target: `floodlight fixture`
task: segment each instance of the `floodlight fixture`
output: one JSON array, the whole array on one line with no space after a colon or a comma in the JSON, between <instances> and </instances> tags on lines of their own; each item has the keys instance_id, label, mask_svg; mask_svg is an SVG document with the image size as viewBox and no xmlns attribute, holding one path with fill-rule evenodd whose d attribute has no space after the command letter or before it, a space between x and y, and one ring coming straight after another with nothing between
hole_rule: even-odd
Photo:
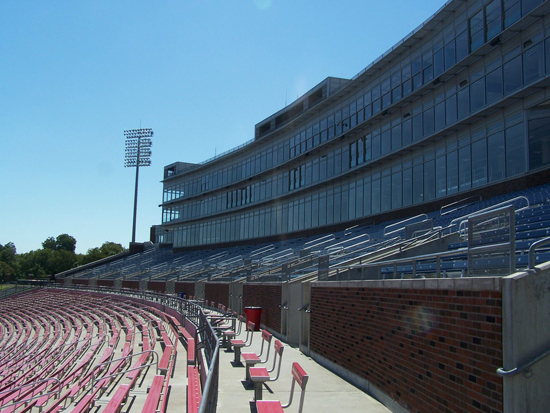
<instances>
[{"instance_id":1,"label":"floodlight fixture","mask_svg":"<svg viewBox=\"0 0 550 413\"><path fill-rule=\"evenodd\" d=\"M139 167L151 166L151 156L152 138L154 134L152 128L142 128L138 129L133 129L125 130L124 134L126 138L125 145L125 156L124 167L136 167L134 203L133 219L132 238L132 243L135 243L136 228L137 210L138 185L139 175Z\"/></svg>"}]
</instances>

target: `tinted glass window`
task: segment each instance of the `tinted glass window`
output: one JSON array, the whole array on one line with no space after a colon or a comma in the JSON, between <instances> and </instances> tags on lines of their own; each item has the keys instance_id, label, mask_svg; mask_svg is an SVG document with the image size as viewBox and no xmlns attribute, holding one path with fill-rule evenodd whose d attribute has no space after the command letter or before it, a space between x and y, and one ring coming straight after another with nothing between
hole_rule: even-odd
<instances>
[{"instance_id":1,"label":"tinted glass window","mask_svg":"<svg viewBox=\"0 0 550 413\"><path fill-rule=\"evenodd\" d=\"M503 67L504 91L504 95L508 94L522 86L522 77L521 56L517 56L517 57L506 63Z\"/></svg>"}]
</instances>

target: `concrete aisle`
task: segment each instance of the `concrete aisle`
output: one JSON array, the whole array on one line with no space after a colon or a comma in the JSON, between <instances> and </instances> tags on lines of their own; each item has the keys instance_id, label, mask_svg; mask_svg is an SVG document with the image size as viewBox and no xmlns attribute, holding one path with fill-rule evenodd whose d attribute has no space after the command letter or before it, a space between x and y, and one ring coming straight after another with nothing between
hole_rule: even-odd
<instances>
[{"instance_id":1,"label":"concrete aisle","mask_svg":"<svg viewBox=\"0 0 550 413\"><path fill-rule=\"evenodd\" d=\"M297 361L309 376L307 385L303 413L332 412L349 412L386 413L391 412L385 406L362 391L337 376L297 350L284 343L283 358L280 375L277 381L265 383L263 390L263 400L280 400L284 404L288 402L291 384L291 370L292 362ZM220 372L218 402L218 412L245 413L256 412L255 405L252 401L254 394L253 387L245 386L245 367L233 367L234 353L222 349L220 353ZM259 353L261 342L261 332L255 332L252 346L243 350ZM297 385L292 404L285 412L297 412L300 398L300 389ZM262 366L271 369L273 365L273 346L275 338L273 338L268 362ZM244 341L244 333L240 336Z\"/></svg>"}]
</instances>

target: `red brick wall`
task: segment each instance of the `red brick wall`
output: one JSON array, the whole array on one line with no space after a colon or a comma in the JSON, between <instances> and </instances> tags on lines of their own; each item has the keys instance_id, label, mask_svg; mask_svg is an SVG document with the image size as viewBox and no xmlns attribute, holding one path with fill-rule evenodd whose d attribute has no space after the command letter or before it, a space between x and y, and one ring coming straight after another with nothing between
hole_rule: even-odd
<instances>
[{"instance_id":1,"label":"red brick wall","mask_svg":"<svg viewBox=\"0 0 550 413\"><path fill-rule=\"evenodd\" d=\"M261 323L273 331L280 333L281 331L281 309L280 309L282 293L282 284L266 284L248 283L243 285L243 307L253 306L262 307Z\"/></svg>"},{"instance_id":2,"label":"red brick wall","mask_svg":"<svg viewBox=\"0 0 550 413\"><path fill-rule=\"evenodd\" d=\"M229 297L229 284L225 283L207 283L205 286L205 299L208 301L213 301L217 304L222 304L228 307Z\"/></svg>"},{"instance_id":3,"label":"red brick wall","mask_svg":"<svg viewBox=\"0 0 550 413\"><path fill-rule=\"evenodd\" d=\"M479 411L502 412L502 380L495 372L502 364L501 291L473 291L422 289L321 287L311 284L311 326L310 349L332 362L367 380L409 410L415 412L475 412Z\"/></svg>"},{"instance_id":4,"label":"red brick wall","mask_svg":"<svg viewBox=\"0 0 550 413\"><path fill-rule=\"evenodd\" d=\"M161 293L165 293L166 289L166 282L164 281L149 281L147 285L147 289L150 291L160 292Z\"/></svg>"},{"instance_id":5,"label":"red brick wall","mask_svg":"<svg viewBox=\"0 0 550 413\"><path fill-rule=\"evenodd\" d=\"M132 289L139 290L139 281L123 280L122 283L122 288L128 288Z\"/></svg>"},{"instance_id":6,"label":"red brick wall","mask_svg":"<svg viewBox=\"0 0 550 413\"><path fill-rule=\"evenodd\" d=\"M176 293L183 292L185 293L187 297L196 295L195 294L195 283L193 282L176 282L175 285L175 289Z\"/></svg>"}]
</instances>

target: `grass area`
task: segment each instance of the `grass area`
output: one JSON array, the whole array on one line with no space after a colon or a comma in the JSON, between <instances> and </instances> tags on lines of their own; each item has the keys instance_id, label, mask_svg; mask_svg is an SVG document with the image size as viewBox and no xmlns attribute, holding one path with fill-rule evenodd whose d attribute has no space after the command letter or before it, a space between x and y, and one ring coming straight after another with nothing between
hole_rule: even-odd
<instances>
[{"instance_id":1,"label":"grass area","mask_svg":"<svg viewBox=\"0 0 550 413\"><path fill-rule=\"evenodd\" d=\"M11 288L15 286L15 284L0 284L0 291L2 290Z\"/></svg>"}]
</instances>

